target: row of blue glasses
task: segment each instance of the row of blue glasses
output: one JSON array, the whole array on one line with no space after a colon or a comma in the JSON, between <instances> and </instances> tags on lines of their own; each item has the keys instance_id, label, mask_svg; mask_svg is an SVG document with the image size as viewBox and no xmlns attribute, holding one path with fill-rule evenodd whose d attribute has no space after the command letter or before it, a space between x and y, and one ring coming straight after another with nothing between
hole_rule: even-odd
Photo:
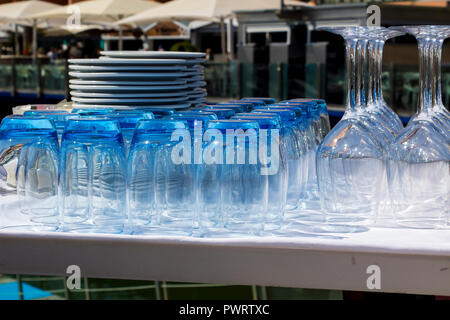
<instances>
[{"instance_id":1,"label":"row of blue glasses","mask_svg":"<svg viewBox=\"0 0 450 320\"><path fill-rule=\"evenodd\" d=\"M22 116L11 116L4 119L0 128L2 183L1 187L10 193L16 189L21 199L21 212L30 216L33 226L77 232L101 232L114 233L131 231L137 233L157 232L162 233L191 234L197 231L206 236L229 234L260 234L264 230L278 229L282 224L285 212L298 208L309 195L307 174L308 152L314 152L329 124L324 101L309 99L276 103L271 99L250 98L181 111L162 109L119 112L112 109L89 109L75 110L71 113L58 110L30 111ZM238 130L231 140L216 140L217 136L226 135L228 130ZM266 140L262 145L258 139L265 135ZM254 154L263 156L255 163Z\"/></svg>"}]
</instances>

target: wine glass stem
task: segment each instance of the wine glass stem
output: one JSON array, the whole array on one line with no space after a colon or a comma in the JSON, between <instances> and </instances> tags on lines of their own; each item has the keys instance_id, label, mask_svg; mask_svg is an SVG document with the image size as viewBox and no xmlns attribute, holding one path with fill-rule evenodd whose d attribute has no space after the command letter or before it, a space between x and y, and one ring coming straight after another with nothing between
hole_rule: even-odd
<instances>
[{"instance_id":1,"label":"wine glass stem","mask_svg":"<svg viewBox=\"0 0 450 320\"><path fill-rule=\"evenodd\" d=\"M376 88L375 91L377 101L383 101L382 84L382 66L383 50L385 42L384 40L379 40L377 41L376 54L376 59L375 66L376 64L375 83Z\"/></svg>"},{"instance_id":2,"label":"wine glass stem","mask_svg":"<svg viewBox=\"0 0 450 320\"><path fill-rule=\"evenodd\" d=\"M432 71L430 67L430 45L431 41L428 39L421 38L418 39L419 65L420 84L419 107L418 113L428 113L431 106L430 87L431 82L430 79Z\"/></svg>"},{"instance_id":3,"label":"wine glass stem","mask_svg":"<svg viewBox=\"0 0 450 320\"><path fill-rule=\"evenodd\" d=\"M368 43L368 71L369 75L368 92L368 105L372 105L375 104L377 99L376 94L376 52L376 48L377 44L375 39L371 39Z\"/></svg>"},{"instance_id":4,"label":"wine glass stem","mask_svg":"<svg viewBox=\"0 0 450 320\"><path fill-rule=\"evenodd\" d=\"M364 109L366 105L365 88L365 77L366 73L365 71L366 63L366 59L367 39L360 39L357 43L357 47L356 56L357 60L356 65L356 107L360 109Z\"/></svg>"},{"instance_id":5,"label":"wine glass stem","mask_svg":"<svg viewBox=\"0 0 450 320\"><path fill-rule=\"evenodd\" d=\"M432 83L432 102L433 106L442 106L441 77L441 59L443 40L438 39L433 41L432 50L432 78L433 76Z\"/></svg>"},{"instance_id":6,"label":"wine glass stem","mask_svg":"<svg viewBox=\"0 0 450 320\"><path fill-rule=\"evenodd\" d=\"M369 62L368 61L369 71L368 69L369 77L369 84L368 93L369 91L368 100L368 105L372 105L377 104L382 97L381 79L382 73L382 56L384 41L374 39L370 39L368 44Z\"/></svg>"},{"instance_id":7,"label":"wine glass stem","mask_svg":"<svg viewBox=\"0 0 450 320\"><path fill-rule=\"evenodd\" d=\"M346 57L347 79L347 92L346 113L348 110L351 114L356 111L356 63L357 39L346 39Z\"/></svg>"}]
</instances>

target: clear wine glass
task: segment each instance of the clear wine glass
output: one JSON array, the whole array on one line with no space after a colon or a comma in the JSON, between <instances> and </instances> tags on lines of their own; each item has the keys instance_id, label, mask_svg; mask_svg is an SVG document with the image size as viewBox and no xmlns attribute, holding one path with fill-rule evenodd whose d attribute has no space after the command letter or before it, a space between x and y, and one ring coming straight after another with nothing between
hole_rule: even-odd
<instances>
[{"instance_id":1,"label":"clear wine glass","mask_svg":"<svg viewBox=\"0 0 450 320\"><path fill-rule=\"evenodd\" d=\"M396 139L390 147L387 165L387 174L393 209L399 225L414 228L436 228L445 225L448 218L450 205L449 201L450 187L450 138L449 134L447 112L442 108L438 91L440 91L440 52L443 40L448 32L448 27L432 26L409 26L394 28L415 35L418 43L419 54L420 91L418 111L410 121L408 125Z\"/></svg>"},{"instance_id":2,"label":"clear wine glass","mask_svg":"<svg viewBox=\"0 0 450 320\"><path fill-rule=\"evenodd\" d=\"M344 39L346 44L346 55L348 88L346 109L343 118L330 132L321 143L318 149L316 161L321 206L328 214L328 221L363 223L375 218L378 210L378 198L380 185L385 174L385 146L390 140L389 135L367 111L366 107L364 81L364 64L366 59L367 31L364 27L333 27L320 29L341 35Z\"/></svg>"}]
</instances>

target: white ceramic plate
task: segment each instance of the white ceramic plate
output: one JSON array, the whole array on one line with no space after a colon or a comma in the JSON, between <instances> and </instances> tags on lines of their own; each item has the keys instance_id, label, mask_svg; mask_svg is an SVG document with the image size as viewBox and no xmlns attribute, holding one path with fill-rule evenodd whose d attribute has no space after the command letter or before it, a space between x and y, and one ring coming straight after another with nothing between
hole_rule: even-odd
<instances>
[{"instance_id":1,"label":"white ceramic plate","mask_svg":"<svg viewBox=\"0 0 450 320\"><path fill-rule=\"evenodd\" d=\"M188 67L188 71L200 71L204 72L204 71L206 68L204 66L200 65L193 65L195 66L190 66Z\"/></svg>"},{"instance_id":2,"label":"white ceramic plate","mask_svg":"<svg viewBox=\"0 0 450 320\"><path fill-rule=\"evenodd\" d=\"M143 72L146 71L150 72L155 71L163 71L190 72L186 66L169 66L165 65L153 66L98 66L76 65L69 65L69 69L78 71L93 72L106 72L129 71L139 71Z\"/></svg>"},{"instance_id":3,"label":"white ceramic plate","mask_svg":"<svg viewBox=\"0 0 450 320\"><path fill-rule=\"evenodd\" d=\"M82 59L85 60L89 60L106 61L104 62L97 62L95 61L91 63L84 63L87 64L96 64L100 65L112 63L110 64L132 64L136 65L147 64L156 64L151 61L158 60L168 61L160 64L181 64L186 65L190 67L194 67L201 64L206 62L206 59L202 58L188 59L165 59L143 58L136 57L132 58L126 58L103 56L101 56L97 59ZM75 63L82 64L78 63L78 59L74 59Z\"/></svg>"},{"instance_id":4,"label":"white ceramic plate","mask_svg":"<svg viewBox=\"0 0 450 320\"><path fill-rule=\"evenodd\" d=\"M191 88L202 87L206 86L206 82L202 81L198 81L196 82L188 83L187 86Z\"/></svg>"},{"instance_id":5,"label":"white ceramic plate","mask_svg":"<svg viewBox=\"0 0 450 320\"><path fill-rule=\"evenodd\" d=\"M118 58L155 58L182 59L186 59L203 58L207 57L205 53L195 52L168 51L101 51L100 54L104 56Z\"/></svg>"},{"instance_id":6,"label":"white ceramic plate","mask_svg":"<svg viewBox=\"0 0 450 320\"><path fill-rule=\"evenodd\" d=\"M186 75L183 73L176 73L172 72L162 73L155 72L155 73L141 73L109 72L102 72L104 73L96 72L69 72L70 76L82 79L167 79L184 77Z\"/></svg>"},{"instance_id":7,"label":"white ceramic plate","mask_svg":"<svg viewBox=\"0 0 450 320\"><path fill-rule=\"evenodd\" d=\"M70 59L67 61L71 64L82 65L90 65L88 66L100 65L98 66L105 65L183 65L187 64L187 59L128 59L114 58L102 57L98 59Z\"/></svg>"},{"instance_id":8,"label":"white ceramic plate","mask_svg":"<svg viewBox=\"0 0 450 320\"><path fill-rule=\"evenodd\" d=\"M188 97L186 95L181 97L165 98L142 98L138 99L116 98L88 98L72 97L72 101L79 103L96 104L110 104L121 105L125 104L130 105L139 105L146 104L150 105L157 104L167 104L172 103L183 102L187 101Z\"/></svg>"},{"instance_id":9,"label":"white ceramic plate","mask_svg":"<svg viewBox=\"0 0 450 320\"><path fill-rule=\"evenodd\" d=\"M70 84L68 88L75 90L80 90L84 92L109 92L113 93L120 92L155 92L178 91L185 90L189 87L186 85L177 85L169 86L171 85L159 86L133 86L111 85L84 85Z\"/></svg>"},{"instance_id":10,"label":"white ceramic plate","mask_svg":"<svg viewBox=\"0 0 450 320\"><path fill-rule=\"evenodd\" d=\"M204 76L204 72L202 71L188 71L184 72L185 75L191 77L200 76Z\"/></svg>"},{"instance_id":11,"label":"white ceramic plate","mask_svg":"<svg viewBox=\"0 0 450 320\"><path fill-rule=\"evenodd\" d=\"M190 91L180 91L174 92L156 93L152 92L140 93L106 93L92 92L74 91L69 92L73 97L88 98L109 98L107 99L115 98L119 99L120 98L129 98L127 99L136 98L167 98L185 96L191 96Z\"/></svg>"},{"instance_id":12,"label":"white ceramic plate","mask_svg":"<svg viewBox=\"0 0 450 320\"><path fill-rule=\"evenodd\" d=\"M110 108L122 110L127 110L142 109L149 108L170 109L179 109L186 108L190 107L191 103L178 103L166 105L141 105L137 107L136 106L114 105L115 106L107 105L90 104L80 103L74 103L72 108L88 108L101 109Z\"/></svg>"},{"instance_id":13,"label":"white ceramic plate","mask_svg":"<svg viewBox=\"0 0 450 320\"><path fill-rule=\"evenodd\" d=\"M187 82L202 81L204 81L205 77L204 79L204 76L193 76L195 77L191 77L187 79Z\"/></svg>"},{"instance_id":14,"label":"white ceramic plate","mask_svg":"<svg viewBox=\"0 0 450 320\"><path fill-rule=\"evenodd\" d=\"M200 94L191 94L187 97L189 97L189 100L198 99L199 99L203 98L207 96L207 94L206 93L202 94L204 93Z\"/></svg>"},{"instance_id":15,"label":"white ceramic plate","mask_svg":"<svg viewBox=\"0 0 450 320\"><path fill-rule=\"evenodd\" d=\"M88 80L74 79L70 79L69 82L70 84L83 85L91 86L92 85L102 85L137 86L155 86L178 85L186 85L187 82L186 79L178 79L158 81L159 80L147 80L149 81L143 80L137 81L103 80L105 81L99 80Z\"/></svg>"}]
</instances>

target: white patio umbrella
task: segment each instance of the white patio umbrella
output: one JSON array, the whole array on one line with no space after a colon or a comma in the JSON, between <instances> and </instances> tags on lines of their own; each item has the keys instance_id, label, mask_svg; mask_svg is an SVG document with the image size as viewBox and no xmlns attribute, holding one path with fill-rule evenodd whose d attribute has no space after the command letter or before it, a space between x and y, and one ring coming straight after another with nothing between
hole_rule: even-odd
<instances>
[{"instance_id":1,"label":"white patio umbrella","mask_svg":"<svg viewBox=\"0 0 450 320\"><path fill-rule=\"evenodd\" d=\"M197 20L202 20L220 22L221 26L222 51L225 55L225 33L224 20L232 15L233 11L242 11L253 10L257 11L278 9L280 6L280 0L173 0L173 1L163 4L158 7L142 12L119 21L118 24L131 24L138 25L147 24L153 22L168 20L192 21Z\"/></svg>"},{"instance_id":2,"label":"white patio umbrella","mask_svg":"<svg viewBox=\"0 0 450 320\"><path fill-rule=\"evenodd\" d=\"M31 26L33 27L33 38L32 43L33 59L36 60L37 56L37 26L38 21L33 15L43 11L54 9L61 6L55 4L44 1L36 0L27 0L29 1L24 1L8 3L0 5L0 21L4 22L8 22L16 24L15 29L15 40L16 54L19 54L18 49L18 37L17 24Z\"/></svg>"},{"instance_id":3,"label":"white patio umbrella","mask_svg":"<svg viewBox=\"0 0 450 320\"><path fill-rule=\"evenodd\" d=\"M78 2L72 5L63 6L55 9L39 13L33 16L36 18L48 19L61 18L65 18L74 17L81 22L89 24L92 23L98 24L103 22L112 23L129 16L155 7L161 5L158 3L153 1L137 0L90 0L86 1ZM122 38L122 28L119 28L119 50L121 50L123 45Z\"/></svg>"}]
</instances>

